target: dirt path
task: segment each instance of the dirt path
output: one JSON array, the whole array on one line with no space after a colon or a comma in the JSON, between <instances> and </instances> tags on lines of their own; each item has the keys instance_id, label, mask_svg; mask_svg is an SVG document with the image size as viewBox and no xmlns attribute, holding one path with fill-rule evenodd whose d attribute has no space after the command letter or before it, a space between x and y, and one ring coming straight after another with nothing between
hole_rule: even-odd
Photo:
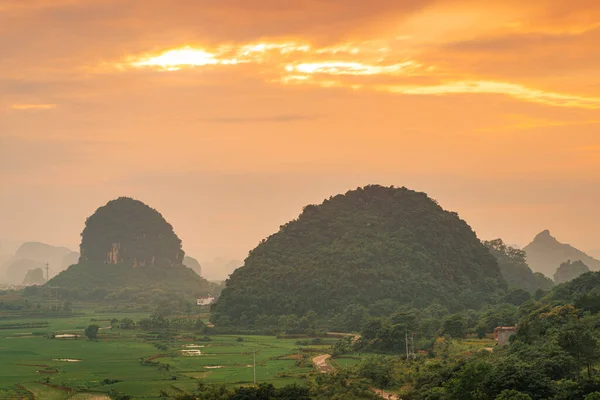
<instances>
[{"instance_id":1,"label":"dirt path","mask_svg":"<svg viewBox=\"0 0 600 400\"><path fill-rule=\"evenodd\" d=\"M389 400L401 400L398 396L397 394L383 391L381 389L377 389L373 387L372 386L371 390L384 399Z\"/></svg>"},{"instance_id":2,"label":"dirt path","mask_svg":"<svg viewBox=\"0 0 600 400\"><path fill-rule=\"evenodd\" d=\"M313 364L315 365L319 372L324 373L329 373L333 372L333 367L326 361L332 356L328 354L324 354L314 357L312 360Z\"/></svg>"},{"instance_id":3,"label":"dirt path","mask_svg":"<svg viewBox=\"0 0 600 400\"><path fill-rule=\"evenodd\" d=\"M323 354L318 356L317 356L312 359L313 364L314 364L319 372L324 373L330 373L334 371L333 367L326 361L332 356L328 354ZM383 391L382 390L371 387L371 390L377 394L384 399L389 400L401 400L397 394Z\"/></svg>"}]
</instances>

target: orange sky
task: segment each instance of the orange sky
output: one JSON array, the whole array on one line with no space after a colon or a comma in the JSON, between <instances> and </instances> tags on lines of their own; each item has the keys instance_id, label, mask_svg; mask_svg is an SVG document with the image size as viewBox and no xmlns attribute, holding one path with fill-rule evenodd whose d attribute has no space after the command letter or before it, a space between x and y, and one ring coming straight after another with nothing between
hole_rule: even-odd
<instances>
[{"instance_id":1,"label":"orange sky","mask_svg":"<svg viewBox=\"0 0 600 400\"><path fill-rule=\"evenodd\" d=\"M106 201L121 195L136 197L161 211L175 227L189 254L204 260L218 255L241 258L264 237L298 214L304 205L368 183L402 186L425 191L468 221L482 238L503 237L508 243L526 244L538 231L548 228L560 239L585 249L600 248L600 19L600 5L596 0L480 1L448 0L294 0L0 0L0 236L77 246L85 218Z\"/></svg>"}]
</instances>

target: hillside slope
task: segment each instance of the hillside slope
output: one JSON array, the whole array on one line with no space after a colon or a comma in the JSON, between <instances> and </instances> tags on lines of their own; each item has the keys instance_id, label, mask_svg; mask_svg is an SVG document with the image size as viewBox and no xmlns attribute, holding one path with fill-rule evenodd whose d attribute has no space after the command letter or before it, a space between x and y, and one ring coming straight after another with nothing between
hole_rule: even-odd
<instances>
[{"instance_id":1,"label":"hillside slope","mask_svg":"<svg viewBox=\"0 0 600 400\"><path fill-rule=\"evenodd\" d=\"M398 304L422 307L438 302L454 310L480 306L506 285L495 259L477 237L470 227L454 213L446 211L425 194L402 188L368 186L326 200L323 204L306 206L298 219L290 222L251 251L243 266L234 271L213 310L215 321L226 316L234 322L252 321L259 315L306 314L310 309L322 315L340 312L350 304L368 305L379 300L389 299Z\"/></svg>"},{"instance_id":2,"label":"hillside slope","mask_svg":"<svg viewBox=\"0 0 600 400\"><path fill-rule=\"evenodd\" d=\"M204 296L214 292L214 286L199 276L192 270L184 266L174 266L166 268L159 266L148 266L141 268L123 265L83 263L72 266L49 281L48 286L65 289L72 293L73 297L85 300L125 300L132 296L140 298L140 293L164 290L192 297Z\"/></svg>"},{"instance_id":3,"label":"hillside slope","mask_svg":"<svg viewBox=\"0 0 600 400\"><path fill-rule=\"evenodd\" d=\"M551 279L542 274L533 272L527 263L525 251L507 245L500 239L483 242L497 260L502 274L507 283L510 288L526 290L531 293L535 293L539 289L546 291L550 289L554 283Z\"/></svg>"}]
</instances>

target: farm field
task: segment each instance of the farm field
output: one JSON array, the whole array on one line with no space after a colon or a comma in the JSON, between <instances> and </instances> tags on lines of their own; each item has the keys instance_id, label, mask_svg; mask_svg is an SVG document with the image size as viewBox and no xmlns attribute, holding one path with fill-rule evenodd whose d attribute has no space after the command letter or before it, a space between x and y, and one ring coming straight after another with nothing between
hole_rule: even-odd
<instances>
[{"instance_id":1,"label":"farm field","mask_svg":"<svg viewBox=\"0 0 600 400\"><path fill-rule=\"evenodd\" d=\"M295 339L279 339L269 336L212 335L208 341L200 335L163 337L140 330L127 330L110 327L110 318L130 318L137 320L147 316L142 314L89 314L61 318L0 319L0 398L73 399L103 399L111 391L124 393L137 398L159 398L161 393L173 395L193 389L199 381L237 385L252 383L254 378L254 353L256 358L256 382L268 382L278 386L296 382L301 384L306 375L314 373L308 353L327 352L334 340L325 340L322 345L298 346ZM83 336L84 328L91 324L98 324L102 329L98 340L89 340ZM82 335L78 339L51 338L51 332L58 336L64 334ZM300 348L307 355L301 363Z\"/></svg>"}]
</instances>

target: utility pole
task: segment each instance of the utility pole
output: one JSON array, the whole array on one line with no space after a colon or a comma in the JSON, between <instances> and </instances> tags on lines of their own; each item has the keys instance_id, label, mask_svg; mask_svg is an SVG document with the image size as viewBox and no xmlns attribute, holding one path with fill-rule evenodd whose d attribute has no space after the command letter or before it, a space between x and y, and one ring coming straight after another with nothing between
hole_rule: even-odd
<instances>
[{"instance_id":1,"label":"utility pole","mask_svg":"<svg viewBox=\"0 0 600 400\"><path fill-rule=\"evenodd\" d=\"M406 330L405 335L405 342L406 352L406 356L407 362L409 359L409 349L408 338L408 334Z\"/></svg>"},{"instance_id":2,"label":"utility pole","mask_svg":"<svg viewBox=\"0 0 600 400\"><path fill-rule=\"evenodd\" d=\"M50 281L49 280L49 264L47 261L45 265L46 273L46 282Z\"/></svg>"},{"instance_id":3,"label":"utility pole","mask_svg":"<svg viewBox=\"0 0 600 400\"><path fill-rule=\"evenodd\" d=\"M256 350L254 350L253 353L253 381L256 386Z\"/></svg>"}]
</instances>

